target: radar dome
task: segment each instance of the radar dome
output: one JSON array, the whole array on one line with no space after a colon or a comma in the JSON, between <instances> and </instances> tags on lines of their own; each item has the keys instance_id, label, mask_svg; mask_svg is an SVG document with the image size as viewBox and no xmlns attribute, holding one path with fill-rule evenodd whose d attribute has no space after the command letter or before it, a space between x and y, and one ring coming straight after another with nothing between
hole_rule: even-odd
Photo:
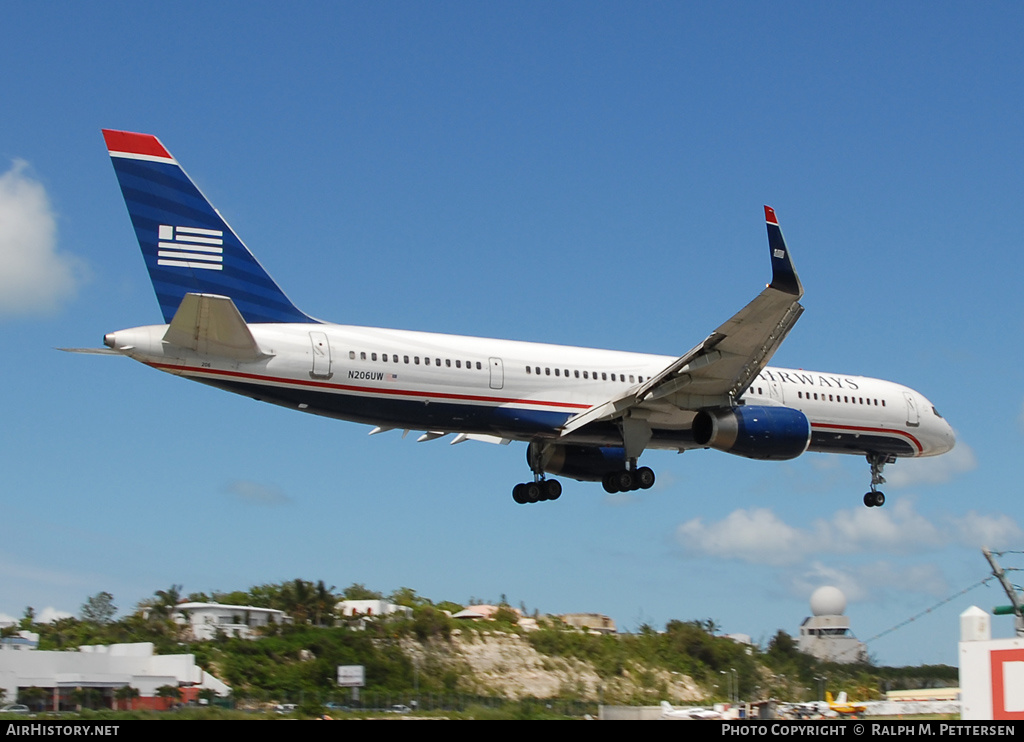
<instances>
[{"instance_id":1,"label":"radar dome","mask_svg":"<svg viewBox=\"0 0 1024 742\"><path fill-rule=\"evenodd\" d=\"M846 607L846 600L844 594L837 588L833 586L824 586L819 588L811 595L810 603L812 612L815 616L838 615L843 615Z\"/></svg>"}]
</instances>

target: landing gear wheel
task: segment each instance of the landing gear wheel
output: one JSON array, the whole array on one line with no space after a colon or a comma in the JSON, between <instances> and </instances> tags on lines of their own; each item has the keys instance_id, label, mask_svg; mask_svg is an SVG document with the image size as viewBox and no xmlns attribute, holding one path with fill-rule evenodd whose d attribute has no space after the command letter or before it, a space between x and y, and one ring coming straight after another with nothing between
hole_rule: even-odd
<instances>
[{"instance_id":1,"label":"landing gear wheel","mask_svg":"<svg viewBox=\"0 0 1024 742\"><path fill-rule=\"evenodd\" d=\"M557 480L549 479L517 484L512 488L512 497L517 504L528 504L542 501L558 499L562 493L562 485Z\"/></svg>"},{"instance_id":2,"label":"landing gear wheel","mask_svg":"<svg viewBox=\"0 0 1024 742\"><path fill-rule=\"evenodd\" d=\"M880 507L884 505L885 501L885 496L882 492L872 491L865 494L863 500L866 507Z\"/></svg>"},{"instance_id":3,"label":"landing gear wheel","mask_svg":"<svg viewBox=\"0 0 1024 742\"><path fill-rule=\"evenodd\" d=\"M635 471L634 475L636 485L641 489L649 489L655 484L655 473L648 467L641 467Z\"/></svg>"},{"instance_id":4,"label":"landing gear wheel","mask_svg":"<svg viewBox=\"0 0 1024 742\"><path fill-rule=\"evenodd\" d=\"M616 478L616 472L605 474L602 480L602 484L605 491L609 494L614 494L620 491Z\"/></svg>"},{"instance_id":5,"label":"landing gear wheel","mask_svg":"<svg viewBox=\"0 0 1024 742\"><path fill-rule=\"evenodd\" d=\"M562 493L562 487L558 480L550 479L543 483L544 494L546 500L550 501L558 499Z\"/></svg>"}]
</instances>

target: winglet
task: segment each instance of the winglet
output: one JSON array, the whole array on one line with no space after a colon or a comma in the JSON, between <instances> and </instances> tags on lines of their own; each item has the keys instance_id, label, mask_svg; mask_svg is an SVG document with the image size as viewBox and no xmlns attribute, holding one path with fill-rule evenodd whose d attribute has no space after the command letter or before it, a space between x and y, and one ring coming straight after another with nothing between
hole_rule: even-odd
<instances>
[{"instance_id":1,"label":"winglet","mask_svg":"<svg viewBox=\"0 0 1024 742\"><path fill-rule=\"evenodd\" d=\"M793 264L774 210L772 207L765 205L764 207L773 275L770 287L800 297L803 293L802 286Z\"/></svg>"}]
</instances>

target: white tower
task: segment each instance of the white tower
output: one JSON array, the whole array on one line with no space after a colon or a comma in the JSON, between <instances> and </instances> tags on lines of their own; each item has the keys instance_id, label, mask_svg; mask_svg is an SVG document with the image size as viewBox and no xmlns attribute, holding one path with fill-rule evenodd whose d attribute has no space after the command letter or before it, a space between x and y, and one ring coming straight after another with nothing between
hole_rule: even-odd
<instances>
[{"instance_id":1,"label":"white tower","mask_svg":"<svg viewBox=\"0 0 1024 742\"><path fill-rule=\"evenodd\" d=\"M848 617L844 615L846 604L845 596L838 588L831 586L824 586L817 589L812 595L810 601L812 616L805 619L801 625L798 646L800 650L825 661L844 663L864 662L868 659L865 645L856 639L850 631L850 623Z\"/></svg>"}]
</instances>

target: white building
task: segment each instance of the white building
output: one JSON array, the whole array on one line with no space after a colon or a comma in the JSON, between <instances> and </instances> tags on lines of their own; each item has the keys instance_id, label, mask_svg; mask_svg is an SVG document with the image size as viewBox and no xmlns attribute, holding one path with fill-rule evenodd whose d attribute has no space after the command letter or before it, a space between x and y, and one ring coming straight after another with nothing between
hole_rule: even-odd
<instances>
[{"instance_id":1,"label":"white building","mask_svg":"<svg viewBox=\"0 0 1024 742\"><path fill-rule=\"evenodd\" d=\"M389 616L395 614L400 614L405 617L412 617L412 609L406 606L395 605L385 600L342 600L337 603L336 608L344 617L362 617Z\"/></svg>"},{"instance_id":2,"label":"white building","mask_svg":"<svg viewBox=\"0 0 1024 742\"><path fill-rule=\"evenodd\" d=\"M214 639L219 632L227 636L245 639L253 639L258 637L258 629L275 624L289 624L293 621L283 611L258 607L194 602L177 604L174 616L176 623L183 626L188 626L194 639L201 641Z\"/></svg>"},{"instance_id":3,"label":"white building","mask_svg":"<svg viewBox=\"0 0 1024 742\"><path fill-rule=\"evenodd\" d=\"M39 634L24 630L20 630L13 636L0 638L0 650L13 651L29 651L37 649L39 642Z\"/></svg>"},{"instance_id":4,"label":"white building","mask_svg":"<svg viewBox=\"0 0 1024 742\"><path fill-rule=\"evenodd\" d=\"M155 655L152 642L102 646L83 646L77 651L18 651L0 652L0 686L9 702L17 698L20 689L35 687L47 691L46 710L74 709L71 692L79 688L94 688L100 691L108 705L113 706L113 694L119 687L130 686L140 691L140 707L157 707L157 689L166 685L191 689L192 696L203 688L210 688L220 695L228 695L231 689L196 665L194 654Z\"/></svg>"}]
</instances>

